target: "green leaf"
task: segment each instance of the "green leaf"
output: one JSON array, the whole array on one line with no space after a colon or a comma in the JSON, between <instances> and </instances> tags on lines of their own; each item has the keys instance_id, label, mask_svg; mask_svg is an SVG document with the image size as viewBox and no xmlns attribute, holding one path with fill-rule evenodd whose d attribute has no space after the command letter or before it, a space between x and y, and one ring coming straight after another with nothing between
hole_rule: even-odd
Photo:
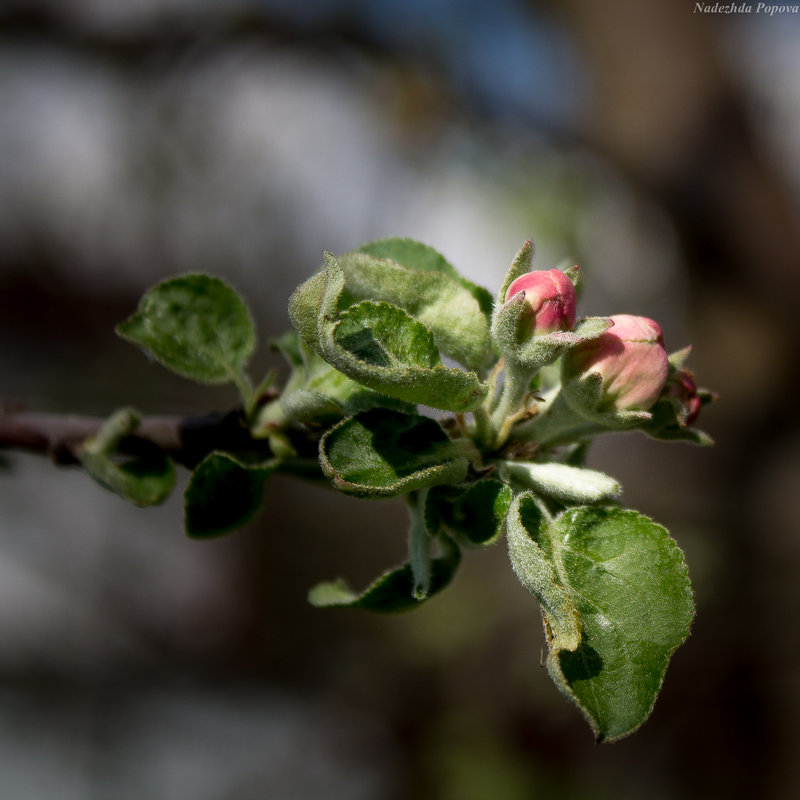
<instances>
[{"instance_id":1,"label":"green leaf","mask_svg":"<svg viewBox=\"0 0 800 800\"><path fill-rule=\"evenodd\" d=\"M375 391L409 403L421 403L446 410L467 411L479 405L488 390L475 373L443 366L430 331L405 311L384 302L364 301L339 313L338 303L345 286L345 275L335 259L327 255L328 268L307 281L290 297L289 312L292 323L311 348L331 365L351 379Z\"/></svg>"},{"instance_id":2,"label":"green leaf","mask_svg":"<svg viewBox=\"0 0 800 800\"><path fill-rule=\"evenodd\" d=\"M599 741L612 741L632 733L646 720L652 709L672 653L688 635L694 611L690 582L682 553L664 528L634 511L615 508L570 508L548 525L540 522L536 530L524 524L531 537L548 537L555 576L576 608L582 631L579 647L569 646L554 636L549 644L548 671L560 690L580 708Z\"/></svg>"},{"instance_id":3,"label":"green leaf","mask_svg":"<svg viewBox=\"0 0 800 800\"><path fill-rule=\"evenodd\" d=\"M306 424L329 424L347 416L376 407L385 407L408 413L414 413L415 409L413 405L371 390L347 377L330 365L308 347L294 330L281 337L278 346L295 369L280 396L280 406L286 419Z\"/></svg>"},{"instance_id":4,"label":"green leaf","mask_svg":"<svg viewBox=\"0 0 800 800\"><path fill-rule=\"evenodd\" d=\"M320 441L320 465L335 487L343 492L368 497L388 497L439 484L460 482L466 475L468 462L459 443L452 441L437 422L429 418L382 409L374 409L346 419L326 432Z\"/></svg>"},{"instance_id":5,"label":"green leaf","mask_svg":"<svg viewBox=\"0 0 800 800\"><path fill-rule=\"evenodd\" d=\"M468 547L484 547L492 544L501 536L505 519L512 497L511 489L501 481L493 479L483 479L465 488L450 486L436 486L428 492L425 509L426 524L431 532L444 531L462 545Z\"/></svg>"},{"instance_id":6,"label":"green leaf","mask_svg":"<svg viewBox=\"0 0 800 800\"><path fill-rule=\"evenodd\" d=\"M161 504L171 493L176 477L175 466L171 459L155 444L142 440L136 442L136 454L132 456L117 453L117 449L124 438L135 431L140 421L139 413L127 407L114 413L107 419L96 434L85 441L78 454L80 462L90 476L101 485L139 507Z\"/></svg>"},{"instance_id":7,"label":"green leaf","mask_svg":"<svg viewBox=\"0 0 800 800\"><path fill-rule=\"evenodd\" d=\"M559 463L540 463L516 461L504 461L501 466L501 473L505 478L513 480L527 488L569 504L584 504L595 503L612 498L620 494L622 488L616 480L601 472L585 468Z\"/></svg>"},{"instance_id":8,"label":"green leaf","mask_svg":"<svg viewBox=\"0 0 800 800\"><path fill-rule=\"evenodd\" d=\"M146 455L117 463L110 456L83 451L79 456L81 463L91 477L100 484L137 506L159 505L169 496L175 484L176 472L174 464L170 458L158 448L154 446L153 450Z\"/></svg>"},{"instance_id":9,"label":"green leaf","mask_svg":"<svg viewBox=\"0 0 800 800\"><path fill-rule=\"evenodd\" d=\"M547 524L531 495L526 493L516 496L510 506L506 521L508 547L511 564L519 580L537 599L542 609L547 639L552 649L574 651L581 642L581 621L576 603L567 586L563 570L559 571L554 557L552 540L549 536Z\"/></svg>"},{"instance_id":10,"label":"green leaf","mask_svg":"<svg viewBox=\"0 0 800 800\"><path fill-rule=\"evenodd\" d=\"M277 460L256 464L247 464L225 452L215 451L208 455L194 470L185 491L185 528L188 535L197 538L206 538L222 535L244 525L257 513L263 502L264 486L267 479L277 466Z\"/></svg>"},{"instance_id":11,"label":"green leaf","mask_svg":"<svg viewBox=\"0 0 800 800\"><path fill-rule=\"evenodd\" d=\"M379 259L391 259L401 265L415 270L444 273L457 281L472 294L484 315L488 318L492 309L492 296L486 289L473 283L459 274L457 270L437 251L429 246L407 238L388 238L367 243L358 248L356 252L365 253Z\"/></svg>"},{"instance_id":12,"label":"green leaf","mask_svg":"<svg viewBox=\"0 0 800 800\"><path fill-rule=\"evenodd\" d=\"M492 353L492 345L486 318L476 298L454 278L442 272L428 272L403 266L390 259L378 259L359 251L340 256L338 261L346 276L345 291L358 300L384 301L403 309L430 330L437 347L446 355L473 369L485 364Z\"/></svg>"},{"instance_id":13,"label":"green leaf","mask_svg":"<svg viewBox=\"0 0 800 800\"><path fill-rule=\"evenodd\" d=\"M204 383L239 382L242 370L254 347L255 338L253 324L247 308L237 293L220 279L202 274L189 274L165 281L152 288L143 296L135 313L117 327L117 333L124 338L139 345L152 357L179 375Z\"/></svg>"},{"instance_id":14,"label":"green leaf","mask_svg":"<svg viewBox=\"0 0 800 800\"><path fill-rule=\"evenodd\" d=\"M442 556L431 560L430 584L425 598L414 597L415 579L410 565L406 564L383 574L360 594L352 591L343 579L318 584L310 590L308 597L309 602L316 607L358 608L375 612L396 613L408 611L416 608L423 602L439 592L449 584L460 562L460 555L458 549L445 539L442 543Z\"/></svg>"}]
</instances>

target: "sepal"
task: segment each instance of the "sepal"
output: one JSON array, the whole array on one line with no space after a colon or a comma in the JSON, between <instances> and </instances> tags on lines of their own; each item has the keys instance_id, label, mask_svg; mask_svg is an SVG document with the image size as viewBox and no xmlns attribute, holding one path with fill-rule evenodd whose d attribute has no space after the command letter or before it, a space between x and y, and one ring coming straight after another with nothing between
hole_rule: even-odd
<instances>
[{"instance_id":1,"label":"sepal","mask_svg":"<svg viewBox=\"0 0 800 800\"><path fill-rule=\"evenodd\" d=\"M603 379L601 374L590 372L583 379L563 380L560 396L578 417L593 424L598 430L617 431L629 430L646 425L652 418L652 414L648 411L603 408Z\"/></svg>"},{"instance_id":2,"label":"sepal","mask_svg":"<svg viewBox=\"0 0 800 800\"><path fill-rule=\"evenodd\" d=\"M517 293L507 301L496 307L492 323L492 334L499 349L507 360L524 368L533 371L553 363L571 348L597 338L607 331L613 324L608 318L592 317L581 319L572 331L555 331L530 336L525 332L527 311L523 293Z\"/></svg>"},{"instance_id":3,"label":"sepal","mask_svg":"<svg viewBox=\"0 0 800 800\"><path fill-rule=\"evenodd\" d=\"M529 239L524 242L522 246L515 256L509 268L501 285L496 299L495 308L499 307L505 302L507 293L509 288L514 281L526 273L531 271L535 249L532 240Z\"/></svg>"}]
</instances>

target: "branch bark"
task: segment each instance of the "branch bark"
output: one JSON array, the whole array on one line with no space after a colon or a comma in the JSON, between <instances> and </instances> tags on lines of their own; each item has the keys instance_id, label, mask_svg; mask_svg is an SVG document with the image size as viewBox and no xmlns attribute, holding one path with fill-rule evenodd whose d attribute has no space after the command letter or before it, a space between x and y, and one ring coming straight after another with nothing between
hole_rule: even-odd
<instances>
[{"instance_id":1,"label":"branch bark","mask_svg":"<svg viewBox=\"0 0 800 800\"><path fill-rule=\"evenodd\" d=\"M167 453L178 463L193 467L211 451L219 449L234 452L262 453L267 457L272 454L266 441L253 439L244 423L241 413L238 409L227 413L218 413L199 416L182 416L178 415L145 417L132 435L125 437L119 445L120 452L135 455L155 445ZM78 451L84 441L97 432L106 419L99 417L13 411L0 411L0 448L28 451L48 456L61 465L78 463Z\"/></svg>"}]
</instances>

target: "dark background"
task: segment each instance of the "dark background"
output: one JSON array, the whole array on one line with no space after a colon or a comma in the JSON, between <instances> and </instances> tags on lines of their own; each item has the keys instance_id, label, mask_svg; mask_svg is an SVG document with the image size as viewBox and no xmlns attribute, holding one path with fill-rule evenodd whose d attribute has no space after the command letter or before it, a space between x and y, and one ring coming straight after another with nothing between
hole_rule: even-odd
<instances>
[{"instance_id":1,"label":"dark background","mask_svg":"<svg viewBox=\"0 0 800 800\"><path fill-rule=\"evenodd\" d=\"M409 236L433 245L472 279L494 290L523 238L535 238L539 268L573 260L584 268L583 314L640 313L660 320L670 350L693 343L692 368L721 398L699 421L718 443L714 450L661 444L637 435L608 437L595 445L590 463L622 479L625 503L666 524L687 553L699 611L691 638L675 655L653 716L635 736L613 746L596 746L578 712L560 697L540 665L543 642L538 609L510 572L503 546L469 555L450 590L412 615L388 618L310 609L304 599L309 586L342 573L358 586L403 557L406 516L401 503L356 501L275 478L267 487L267 511L242 532L205 544L184 539L180 491L159 509L135 510L82 475L33 456L10 454L0 481L0 795L17 798L367 799L791 797L800 793L800 709L798 607L800 450L796 417L800 224L800 14L698 14L689 0L568 0L564 2L449 0L196 0L12 0L0 9L0 400L37 410L102 414L131 403L146 413L222 410L236 402L230 390L197 387L162 370L112 333L149 285L174 273L203 270L225 277L247 297L257 319L261 345L253 364L255 378L276 362L265 344L288 326L285 305L292 288L317 268L324 250L341 252L383 235Z\"/></svg>"}]
</instances>

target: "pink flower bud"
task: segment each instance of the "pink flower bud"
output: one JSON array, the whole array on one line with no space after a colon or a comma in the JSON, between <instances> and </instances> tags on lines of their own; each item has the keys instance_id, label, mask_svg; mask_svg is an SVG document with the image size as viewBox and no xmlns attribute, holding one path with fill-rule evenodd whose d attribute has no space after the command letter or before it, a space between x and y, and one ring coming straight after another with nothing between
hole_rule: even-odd
<instances>
[{"instance_id":1,"label":"pink flower bud","mask_svg":"<svg viewBox=\"0 0 800 800\"><path fill-rule=\"evenodd\" d=\"M653 406L665 386L669 370L668 358L664 345L661 329L656 322L644 317L623 314L610 317L614 325L598 338L582 343L571 349L565 357L565 375L582 379L591 374L600 374L603 382L603 398L600 408L624 410L648 410Z\"/></svg>"},{"instance_id":2,"label":"pink flower bud","mask_svg":"<svg viewBox=\"0 0 800 800\"><path fill-rule=\"evenodd\" d=\"M697 393L697 388L691 373L686 370L678 370L671 375L664 392L666 396L674 399L678 408L678 421L681 427L687 427L693 424L699 415L702 403Z\"/></svg>"},{"instance_id":3,"label":"pink flower bud","mask_svg":"<svg viewBox=\"0 0 800 800\"><path fill-rule=\"evenodd\" d=\"M526 335L543 334L561 330L571 330L574 326L576 318L576 293L573 283L560 269L534 271L524 274L512 282L506 294L506 301L520 292L525 292L525 301L528 307Z\"/></svg>"}]
</instances>

